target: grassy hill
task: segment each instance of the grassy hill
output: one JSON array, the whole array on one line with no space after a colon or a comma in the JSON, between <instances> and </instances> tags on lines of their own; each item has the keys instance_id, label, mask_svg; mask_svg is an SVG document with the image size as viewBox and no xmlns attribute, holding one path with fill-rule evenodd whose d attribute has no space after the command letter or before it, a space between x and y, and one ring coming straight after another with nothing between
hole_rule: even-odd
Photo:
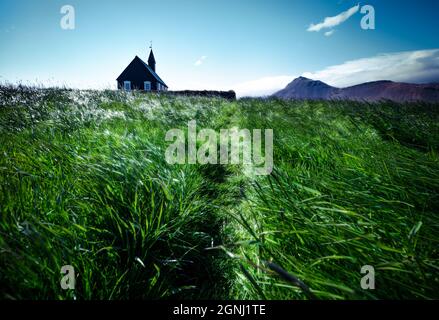
<instances>
[{"instance_id":1,"label":"grassy hill","mask_svg":"<svg viewBox=\"0 0 439 320\"><path fill-rule=\"evenodd\" d=\"M439 105L413 104L335 102L287 102L279 100L242 99L232 102L222 99L85 91L0 87L0 298L5 299L127 299L131 298L308 299L439 298ZM195 118L198 128L221 128L274 129L274 169L271 175L252 178L244 175L239 165L169 165L165 160L165 133L172 128L184 128ZM60 286L62 265L74 265L77 277L76 290L63 290ZM375 267L375 290L363 290L360 285L364 264Z\"/></svg>"}]
</instances>

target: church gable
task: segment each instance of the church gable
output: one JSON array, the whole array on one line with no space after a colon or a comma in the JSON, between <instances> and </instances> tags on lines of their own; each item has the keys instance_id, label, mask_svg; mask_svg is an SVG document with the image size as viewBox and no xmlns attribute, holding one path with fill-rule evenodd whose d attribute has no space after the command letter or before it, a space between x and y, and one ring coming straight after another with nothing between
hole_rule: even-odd
<instances>
[{"instance_id":1,"label":"church gable","mask_svg":"<svg viewBox=\"0 0 439 320\"><path fill-rule=\"evenodd\" d=\"M155 70L156 62L151 48L150 56L149 54L148 64L141 59L137 56L130 63L120 75L117 79L118 89L130 91L131 90L154 91L166 91L168 88L162 79L156 74Z\"/></svg>"}]
</instances>

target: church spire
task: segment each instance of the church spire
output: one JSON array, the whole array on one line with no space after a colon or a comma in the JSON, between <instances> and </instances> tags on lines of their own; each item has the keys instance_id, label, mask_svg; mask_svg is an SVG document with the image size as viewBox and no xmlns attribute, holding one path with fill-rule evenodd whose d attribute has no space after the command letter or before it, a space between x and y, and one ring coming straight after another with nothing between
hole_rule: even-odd
<instances>
[{"instance_id":1,"label":"church spire","mask_svg":"<svg viewBox=\"0 0 439 320\"><path fill-rule=\"evenodd\" d=\"M155 73L156 69L156 67L155 69L156 63L155 58L153 53L152 46L152 42L151 40L150 48L150 52L148 60L148 64Z\"/></svg>"}]
</instances>

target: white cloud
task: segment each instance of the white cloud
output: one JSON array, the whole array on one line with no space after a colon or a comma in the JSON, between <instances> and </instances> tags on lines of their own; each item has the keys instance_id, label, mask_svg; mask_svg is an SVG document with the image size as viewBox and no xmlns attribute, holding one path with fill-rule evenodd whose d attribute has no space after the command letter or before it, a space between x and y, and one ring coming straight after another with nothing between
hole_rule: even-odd
<instances>
[{"instance_id":1,"label":"white cloud","mask_svg":"<svg viewBox=\"0 0 439 320\"><path fill-rule=\"evenodd\" d=\"M341 64L330 66L319 71L302 73L302 76L316 80L320 80L330 85L338 87L345 87L371 81L386 80L417 83L439 82L439 49L433 49L429 50L421 50L381 54L371 57L347 61ZM294 76L274 76L259 79L238 84L233 87L236 92L238 97L247 96L260 96L269 95L283 88L296 77Z\"/></svg>"},{"instance_id":2,"label":"white cloud","mask_svg":"<svg viewBox=\"0 0 439 320\"><path fill-rule=\"evenodd\" d=\"M433 49L431 50L422 50L382 54L371 57L348 61L338 65L330 66L320 71L303 73L303 76L313 79L317 79L334 86L343 87L371 81L384 80L388 80L404 82L413 82L418 83L435 81L439 81L439 49Z\"/></svg>"},{"instance_id":3,"label":"white cloud","mask_svg":"<svg viewBox=\"0 0 439 320\"><path fill-rule=\"evenodd\" d=\"M323 34L328 37L332 35L333 34L335 30L334 29L329 31L328 31Z\"/></svg>"},{"instance_id":4,"label":"white cloud","mask_svg":"<svg viewBox=\"0 0 439 320\"><path fill-rule=\"evenodd\" d=\"M195 66L199 66L204 62L207 57L208 56L201 56L194 64Z\"/></svg>"},{"instance_id":5,"label":"white cloud","mask_svg":"<svg viewBox=\"0 0 439 320\"><path fill-rule=\"evenodd\" d=\"M312 24L308 27L307 31L313 31L318 32L322 29L327 28L332 28L338 25L339 25L348 19L353 15L359 11L360 6L359 4L335 16L331 17L325 17L325 19L321 22L317 24Z\"/></svg>"},{"instance_id":6,"label":"white cloud","mask_svg":"<svg viewBox=\"0 0 439 320\"><path fill-rule=\"evenodd\" d=\"M240 83L234 86L233 87L238 97L249 96L260 96L269 95L277 91L282 89L290 82L296 77L294 76L275 76L273 77L266 77L255 80Z\"/></svg>"}]
</instances>

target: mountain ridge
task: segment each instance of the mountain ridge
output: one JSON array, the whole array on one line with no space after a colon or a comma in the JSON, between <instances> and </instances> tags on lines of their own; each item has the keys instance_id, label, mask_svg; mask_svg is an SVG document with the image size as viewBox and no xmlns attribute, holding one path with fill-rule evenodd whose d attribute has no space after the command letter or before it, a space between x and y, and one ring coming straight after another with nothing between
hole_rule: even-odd
<instances>
[{"instance_id":1,"label":"mountain ridge","mask_svg":"<svg viewBox=\"0 0 439 320\"><path fill-rule=\"evenodd\" d=\"M329 85L319 80L314 80L302 76L293 80L283 89L276 92L272 96L283 99L306 100L345 100L368 101L372 102L383 100L389 100L397 102L414 102L418 101L429 102L439 102L439 83L416 84L403 82L396 82L389 80L382 80L366 82L351 86L340 88Z\"/></svg>"}]
</instances>

